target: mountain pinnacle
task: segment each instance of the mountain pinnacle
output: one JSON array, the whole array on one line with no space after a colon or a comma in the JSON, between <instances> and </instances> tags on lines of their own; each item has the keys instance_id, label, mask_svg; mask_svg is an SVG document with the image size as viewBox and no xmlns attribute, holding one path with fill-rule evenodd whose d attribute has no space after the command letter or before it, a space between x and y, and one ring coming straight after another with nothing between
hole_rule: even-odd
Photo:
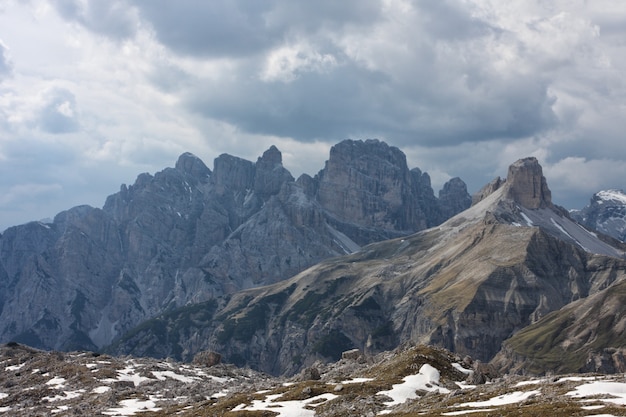
<instances>
[{"instance_id":1,"label":"mountain pinnacle","mask_svg":"<svg viewBox=\"0 0 626 417\"><path fill-rule=\"evenodd\" d=\"M546 180L542 173L542 168L536 158L532 157L528 157L517 161L510 166L508 172L507 179L505 184L506 190L505 196L513 200L526 208L531 209L547 208L552 206L551 197L551 192L547 185Z\"/></svg>"}]
</instances>

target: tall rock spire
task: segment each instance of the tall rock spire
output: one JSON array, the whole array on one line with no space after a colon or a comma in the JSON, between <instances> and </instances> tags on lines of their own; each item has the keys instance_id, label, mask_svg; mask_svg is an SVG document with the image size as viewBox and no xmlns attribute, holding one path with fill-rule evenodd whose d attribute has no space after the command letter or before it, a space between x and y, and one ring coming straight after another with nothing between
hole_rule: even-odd
<instances>
[{"instance_id":1,"label":"tall rock spire","mask_svg":"<svg viewBox=\"0 0 626 417\"><path fill-rule=\"evenodd\" d=\"M552 207L551 192L543 175L542 168L536 158L532 157L527 158L521 159L510 165L505 186L506 188L505 197L514 200L525 208L532 209Z\"/></svg>"}]
</instances>

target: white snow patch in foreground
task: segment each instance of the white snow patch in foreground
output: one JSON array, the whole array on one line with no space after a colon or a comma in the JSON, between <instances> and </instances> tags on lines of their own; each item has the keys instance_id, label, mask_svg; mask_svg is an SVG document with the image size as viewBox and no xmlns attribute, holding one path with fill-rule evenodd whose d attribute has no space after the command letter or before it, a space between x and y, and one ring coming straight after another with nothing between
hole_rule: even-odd
<instances>
[{"instance_id":1,"label":"white snow patch in foreground","mask_svg":"<svg viewBox=\"0 0 626 417\"><path fill-rule=\"evenodd\" d=\"M269 411L278 413L278 417L313 417L316 411L305 409L306 406L314 407L331 400L337 398L337 395L327 393L300 401L275 401L283 394L271 395L264 400L254 400L252 404L247 407L242 403L231 411Z\"/></svg>"},{"instance_id":2,"label":"white snow patch in foreground","mask_svg":"<svg viewBox=\"0 0 626 417\"><path fill-rule=\"evenodd\" d=\"M178 374L172 371L152 371L152 374L159 380L163 381L168 377L172 379L177 380L184 383L190 383L201 379L197 377L190 377Z\"/></svg>"},{"instance_id":3,"label":"white snow patch in foreground","mask_svg":"<svg viewBox=\"0 0 626 417\"><path fill-rule=\"evenodd\" d=\"M42 398L42 400L48 400L46 401L53 402L63 400L68 400L80 397L85 391L84 389L78 389L80 390L72 391L64 391L64 395L56 395L53 397L47 396Z\"/></svg>"},{"instance_id":4,"label":"white snow patch in foreground","mask_svg":"<svg viewBox=\"0 0 626 417\"><path fill-rule=\"evenodd\" d=\"M55 377L45 383L47 384L45 385L49 385L53 388L59 389L64 387L66 381L64 378L60 377Z\"/></svg>"},{"instance_id":5,"label":"white snow patch in foreground","mask_svg":"<svg viewBox=\"0 0 626 417\"><path fill-rule=\"evenodd\" d=\"M461 364L457 363L452 363L452 366L457 370L463 373L469 375L471 375L475 372L472 370L464 368Z\"/></svg>"},{"instance_id":6,"label":"white snow patch in foreground","mask_svg":"<svg viewBox=\"0 0 626 417\"><path fill-rule=\"evenodd\" d=\"M5 413L9 411L11 411L11 407L0 407L0 413Z\"/></svg>"},{"instance_id":7,"label":"white snow patch in foreground","mask_svg":"<svg viewBox=\"0 0 626 417\"><path fill-rule=\"evenodd\" d=\"M124 369L118 371L118 378L113 380L109 379L104 380L101 382L105 382L124 381L129 381L133 382L134 386L138 386L144 381L151 379L146 377L142 377L141 375L135 374L135 368L131 365Z\"/></svg>"},{"instance_id":8,"label":"white snow patch in foreground","mask_svg":"<svg viewBox=\"0 0 626 417\"><path fill-rule=\"evenodd\" d=\"M520 402L525 400L533 396L541 394L539 390L535 390L531 391L524 392L518 391L511 393L498 396L485 401L472 402L468 403L461 404L458 406L475 407L485 407L498 406L512 404Z\"/></svg>"},{"instance_id":9,"label":"white snow patch in foreground","mask_svg":"<svg viewBox=\"0 0 626 417\"><path fill-rule=\"evenodd\" d=\"M546 380L548 379L538 379L534 380L530 380L518 382L515 386L516 387L520 387L529 385L533 385L540 384L548 381Z\"/></svg>"},{"instance_id":10,"label":"white snow patch in foreground","mask_svg":"<svg viewBox=\"0 0 626 417\"><path fill-rule=\"evenodd\" d=\"M102 394L107 392L111 390L111 387L107 386L100 386L93 389L92 392L98 394Z\"/></svg>"},{"instance_id":11,"label":"white snow patch in foreground","mask_svg":"<svg viewBox=\"0 0 626 417\"><path fill-rule=\"evenodd\" d=\"M570 381L574 382L589 381L593 381L597 380L597 377L565 377L557 380L557 383L561 382Z\"/></svg>"},{"instance_id":12,"label":"white snow patch in foreground","mask_svg":"<svg viewBox=\"0 0 626 417\"><path fill-rule=\"evenodd\" d=\"M24 363L16 365L8 366L5 369L5 371L16 371L22 368L25 364L26 363Z\"/></svg>"},{"instance_id":13,"label":"white snow patch in foreground","mask_svg":"<svg viewBox=\"0 0 626 417\"><path fill-rule=\"evenodd\" d=\"M378 392L377 395L385 395L391 397L392 401L384 403L389 407L404 403L408 400L413 399L418 397L416 390L431 391L436 391L440 393L450 393L448 389L436 386L439 382L440 374L438 370L428 364L423 364L417 375L412 375L404 377L404 383L400 384L395 384L391 390ZM390 410L384 410L379 414L388 414Z\"/></svg>"},{"instance_id":14,"label":"white snow patch in foreground","mask_svg":"<svg viewBox=\"0 0 626 417\"><path fill-rule=\"evenodd\" d=\"M372 378L353 378L353 379L345 381L342 381L341 384L348 384L363 383L375 380Z\"/></svg>"},{"instance_id":15,"label":"white snow patch in foreground","mask_svg":"<svg viewBox=\"0 0 626 417\"><path fill-rule=\"evenodd\" d=\"M472 413L485 412L489 412L494 410L492 409L473 409L475 410L470 410L456 411L452 412L444 413L441 415L450 416L463 415Z\"/></svg>"},{"instance_id":16,"label":"white snow patch in foreground","mask_svg":"<svg viewBox=\"0 0 626 417\"><path fill-rule=\"evenodd\" d=\"M0 393L0 399L3 399L8 397L8 394L4 393Z\"/></svg>"},{"instance_id":17,"label":"white snow patch in foreground","mask_svg":"<svg viewBox=\"0 0 626 417\"><path fill-rule=\"evenodd\" d=\"M129 399L120 401L120 407L112 408L106 411L103 411L102 414L114 416L123 416L134 415L135 413L149 411L159 411L162 409L157 407L155 403L152 399L147 400Z\"/></svg>"},{"instance_id":18,"label":"white snow patch in foreground","mask_svg":"<svg viewBox=\"0 0 626 417\"><path fill-rule=\"evenodd\" d=\"M594 382L587 383L576 387L575 391L568 392L567 394L575 398L581 398L598 395L610 395L616 398L598 399L601 401L621 405L626 405L626 383L594 381Z\"/></svg>"}]
</instances>

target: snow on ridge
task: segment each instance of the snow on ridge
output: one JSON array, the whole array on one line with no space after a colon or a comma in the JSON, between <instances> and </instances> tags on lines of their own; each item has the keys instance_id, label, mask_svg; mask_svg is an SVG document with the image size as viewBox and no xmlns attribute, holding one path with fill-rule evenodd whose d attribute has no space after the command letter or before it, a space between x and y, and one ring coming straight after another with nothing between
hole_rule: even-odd
<instances>
[{"instance_id":1,"label":"snow on ridge","mask_svg":"<svg viewBox=\"0 0 626 417\"><path fill-rule=\"evenodd\" d=\"M626 205L626 194L620 190L612 190L604 190L599 192L595 194L601 201L614 201Z\"/></svg>"}]
</instances>

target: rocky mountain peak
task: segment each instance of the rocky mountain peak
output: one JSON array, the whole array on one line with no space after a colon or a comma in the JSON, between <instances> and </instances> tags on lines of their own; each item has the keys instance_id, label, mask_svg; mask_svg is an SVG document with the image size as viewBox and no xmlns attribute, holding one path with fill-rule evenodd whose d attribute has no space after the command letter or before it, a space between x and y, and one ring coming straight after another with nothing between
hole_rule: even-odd
<instances>
[{"instance_id":1,"label":"rocky mountain peak","mask_svg":"<svg viewBox=\"0 0 626 417\"><path fill-rule=\"evenodd\" d=\"M443 214L445 218L451 217L456 213L461 212L471 205L472 200L467 190L467 186L464 181L457 177L455 177L444 184L443 188L439 192L439 199Z\"/></svg>"},{"instance_id":2,"label":"rocky mountain peak","mask_svg":"<svg viewBox=\"0 0 626 417\"><path fill-rule=\"evenodd\" d=\"M521 159L510 165L505 186L507 187L505 194L505 198L510 198L524 207L530 209L546 208L552 206L551 196L551 192L547 185L547 182L542 172L542 168L537 159L533 157L529 157Z\"/></svg>"},{"instance_id":3,"label":"rocky mountain peak","mask_svg":"<svg viewBox=\"0 0 626 417\"><path fill-rule=\"evenodd\" d=\"M254 183L255 167L253 163L247 160L227 154L223 154L214 159L214 169L212 177L212 182L219 187L225 187L235 189L251 189Z\"/></svg>"},{"instance_id":4,"label":"rocky mountain peak","mask_svg":"<svg viewBox=\"0 0 626 417\"><path fill-rule=\"evenodd\" d=\"M264 152L262 156L258 158L257 164L261 163L267 165L275 166L278 165L282 165L282 154L276 146L272 145L269 149Z\"/></svg>"},{"instance_id":5,"label":"rocky mountain peak","mask_svg":"<svg viewBox=\"0 0 626 417\"><path fill-rule=\"evenodd\" d=\"M202 160L190 152L186 152L180 155L175 165L175 169L185 174L187 174L197 179L202 180L206 180L211 174L211 170L206 166Z\"/></svg>"},{"instance_id":6,"label":"rocky mountain peak","mask_svg":"<svg viewBox=\"0 0 626 417\"><path fill-rule=\"evenodd\" d=\"M256 163L256 169L254 185L254 190L265 200L270 196L278 193L284 183L294 181L293 177L287 169L282 166L282 154L273 144L269 149L265 151L261 157L259 157Z\"/></svg>"}]
</instances>

